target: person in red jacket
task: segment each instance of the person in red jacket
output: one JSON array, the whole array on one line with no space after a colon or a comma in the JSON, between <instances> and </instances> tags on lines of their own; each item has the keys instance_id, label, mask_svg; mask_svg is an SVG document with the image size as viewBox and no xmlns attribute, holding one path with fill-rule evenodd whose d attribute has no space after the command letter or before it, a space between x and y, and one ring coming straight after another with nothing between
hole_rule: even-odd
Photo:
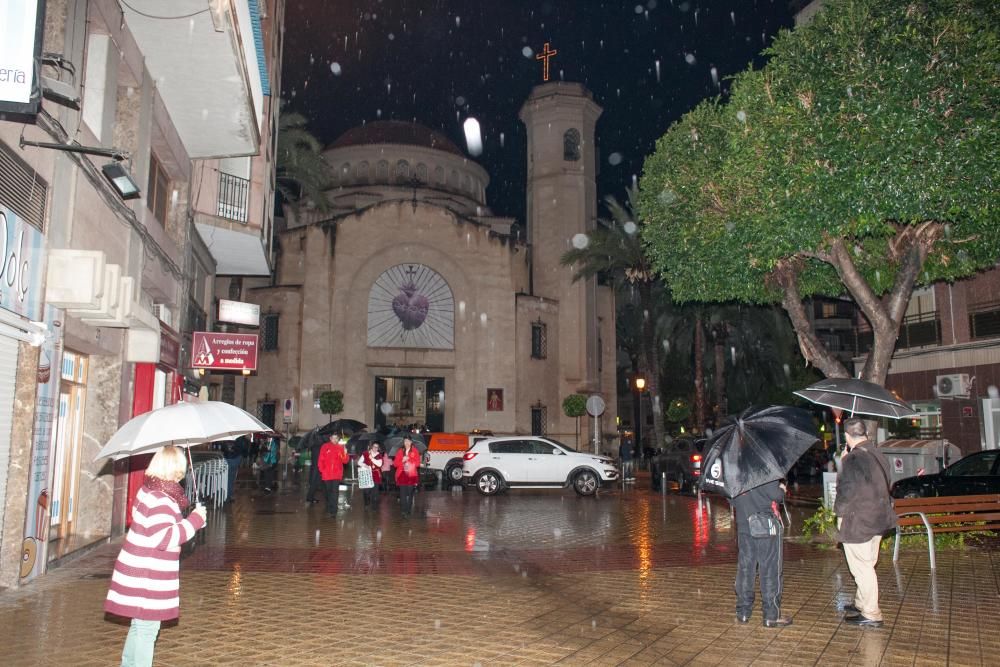
<instances>
[{"instance_id":1,"label":"person in red jacket","mask_svg":"<svg viewBox=\"0 0 1000 667\"><path fill-rule=\"evenodd\" d=\"M321 448L317 465L326 490L327 516L332 517L337 515L340 483L343 478L343 466L349 459L346 449L333 434Z\"/></svg>"},{"instance_id":2,"label":"person in red jacket","mask_svg":"<svg viewBox=\"0 0 1000 667\"><path fill-rule=\"evenodd\" d=\"M421 461L421 455L418 449L414 447L411 437L403 437L403 447L398 450L395 457L394 464L396 471L396 483L399 488L402 513L403 517L409 517L412 511L414 494L419 480L419 468Z\"/></svg>"}]
</instances>

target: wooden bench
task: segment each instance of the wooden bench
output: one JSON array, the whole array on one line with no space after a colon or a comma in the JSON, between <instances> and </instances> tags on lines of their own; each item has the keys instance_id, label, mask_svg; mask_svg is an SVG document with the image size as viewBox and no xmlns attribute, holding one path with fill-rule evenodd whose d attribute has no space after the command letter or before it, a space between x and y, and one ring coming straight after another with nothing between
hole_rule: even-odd
<instances>
[{"instance_id":1,"label":"wooden bench","mask_svg":"<svg viewBox=\"0 0 1000 667\"><path fill-rule=\"evenodd\" d=\"M931 570L936 569L934 533L984 531L1000 528L1000 494L975 495L898 499L894 501L898 522L896 533L893 557L894 562L898 561L901 536L913 534L925 534L928 540L929 556Z\"/></svg>"}]
</instances>

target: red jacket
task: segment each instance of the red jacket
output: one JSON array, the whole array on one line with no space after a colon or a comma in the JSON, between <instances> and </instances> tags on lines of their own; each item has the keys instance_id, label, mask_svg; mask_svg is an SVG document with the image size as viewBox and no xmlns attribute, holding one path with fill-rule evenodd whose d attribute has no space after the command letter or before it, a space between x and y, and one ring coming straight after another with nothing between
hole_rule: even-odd
<instances>
[{"instance_id":1,"label":"red jacket","mask_svg":"<svg viewBox=\"0 0 1000 667\"><path fill-rule=\"evenodd\" d=\"M338 443L327 442L321 447L317 466L323 481L343 480L343 470L344 464L348 462L349 458L346 450L344 446Z\"/></svg>"},{"instance_id":2,"label":"red jacket","mask_svg":"<svg viewBox=\"0 0 1000 667\"><path fill-rule=\"evenodd\" d=\"M401 447L397 452L394 462L394 466L396 470L396 483L400 486L416 486L419 482L419 474L418 470L421 462L421 455L419 451L416 447L411 447L408 456L404 448Z\"/></svg>"}]
</instances>

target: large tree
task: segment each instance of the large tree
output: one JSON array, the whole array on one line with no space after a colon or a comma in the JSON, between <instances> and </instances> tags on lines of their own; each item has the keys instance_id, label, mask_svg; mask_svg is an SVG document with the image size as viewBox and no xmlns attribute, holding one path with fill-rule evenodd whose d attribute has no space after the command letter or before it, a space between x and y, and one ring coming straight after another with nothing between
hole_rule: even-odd
<instances>
[{"instance_id":1,"label":"large tree","mask_svg":"<svg viewBox=\"0 0 1000 667\"><path fill-rule=\"evenodd\" d=\"M623 287L635 295L641 319L640 330L639 360L641 372L645 377L652 401L655 447L663 446L664 429L662 404L660 390L660 364L659 343L655 337L656 278L652 271L642 244L634 212L638 194L637 188L632 187L627 190L627 201L624 206L613 196L606 197L605 202L611 218L602 220L590 235L586 247L569 250L560 258L563 265L575 265L574 281L602 274L609 275L618 287Z\"/></svg>"},{"instance_id":2,"label":"large tree","mask_svg":"<svg viewBox=\"0 0 1000 667\"><path fill-rule=\"evenodd\" d=\"M1000 4L992 0L830 0L809 25L780 34L768 52L770 60L763 69L736 76L728 102L705 101L670 128L644 166L639 205L651 259L678 300L781 303L792 321L803 356L826 376L843 377L850 373L813 332L803 304L809 295L851 295L874 330L874 343L861 377L883 384L913 286L960 278L996 264L1000 251L1000 225L997 220L998 118Z\"/></svg>"}]
</instances>

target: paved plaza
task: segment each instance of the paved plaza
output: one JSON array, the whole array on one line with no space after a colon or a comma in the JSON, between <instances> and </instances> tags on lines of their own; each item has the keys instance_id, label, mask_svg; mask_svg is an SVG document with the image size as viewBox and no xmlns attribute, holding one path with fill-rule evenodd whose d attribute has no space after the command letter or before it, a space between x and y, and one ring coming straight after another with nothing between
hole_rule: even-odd
<instances>
[{"instance_id":1,"label":"paved plaza","mask_svg":"<svg viewBox=\"0 0 1000 667\"><path fill-rule=\"evenodd\" d=\"M795 617L792 627L763 629L758 605L748 626L734 620L735 542L727 503L716 500L702 513L692 497L635 490L602 492L598 498L578 498L570 491L517 491L489 499L461 489L420 493L414 517L402 520L393 497L384 497L378 513L365 513L358 491L336 519L326 519L322 505L305 505L296 490L264 497L246 488L227 508L210 511L208 528L181 564L181 620L162 629L156 652L156 665L775 665L996 665L1000 660L1000 555L985 547L939 552L937 573L930 571L925 548L906 549L895 568L887 554L878 565L886 627L862 630L842 623L839 609L853 598L853 585L841 552L786 540L784 611ZM102 603L119 545L116 541L64 564L24 588L0 593L0 640L4 665L117 665L127 627L104 615ZM792 508L793 535L812 507Z\"/></svg>"}]
</instances>

